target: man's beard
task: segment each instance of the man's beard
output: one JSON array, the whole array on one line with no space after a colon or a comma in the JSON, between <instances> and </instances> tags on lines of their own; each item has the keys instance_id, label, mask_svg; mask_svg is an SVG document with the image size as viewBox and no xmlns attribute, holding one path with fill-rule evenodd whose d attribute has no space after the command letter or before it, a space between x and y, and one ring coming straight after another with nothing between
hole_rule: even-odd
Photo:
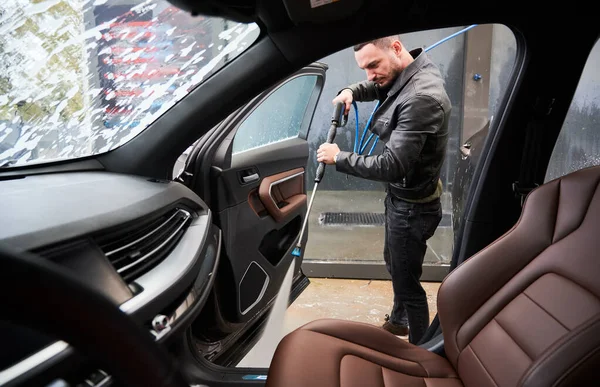
<instances>
[{"instance_id":1,"label":"man's beard","mask_svg":"<svg viewBox=\"0 0 600 387\"><path fill-rule=\"evenodd\" d=\"M396 80L400 73L400 71L396 69L394 69L385 77L385 81L387 81L386 85L381 85L376 79L375 82L377 83L381 90L389 90Z\"/></svg>"}]
</instances>

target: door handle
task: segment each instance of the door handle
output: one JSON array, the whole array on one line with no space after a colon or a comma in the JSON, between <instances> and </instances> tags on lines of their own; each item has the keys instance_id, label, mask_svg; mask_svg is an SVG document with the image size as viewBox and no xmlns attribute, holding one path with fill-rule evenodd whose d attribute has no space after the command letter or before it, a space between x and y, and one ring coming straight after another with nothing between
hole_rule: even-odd
<instances>
[{"instance_id":1,"label":"door handle","mask_svg":"<svg viewBox=\"0 0 600 387\"><path fill-rule=\"evenodd\" d=\"M248 183L253 182L259 180L259 176L258 173L255 173L247 176L243 176L242 179L245 182L243 183Z\"/></svg>"},{"instance_id":2,"label":"door handle","mask_svg":"<svg viewBox=\"0 0 600 387\"><path fill-rule=\"evenodd\" d=\"M304 194L304 168L297 168L295 169L264 177L261 181L258 192L260 200L269 215L277 222L281 223L289 220L292 215L297 214L297 210L306 204L306 194Z\"/></svg>"}]
</instances>

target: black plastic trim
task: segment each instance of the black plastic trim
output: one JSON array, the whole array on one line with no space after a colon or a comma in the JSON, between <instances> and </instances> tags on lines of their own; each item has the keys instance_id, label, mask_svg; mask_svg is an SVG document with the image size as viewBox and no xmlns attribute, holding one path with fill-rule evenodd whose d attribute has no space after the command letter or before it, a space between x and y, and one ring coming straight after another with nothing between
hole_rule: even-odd
<instances>
[{"instance_id":1,"label":"black plastic trim","mask_svg":"<svg viewBox=\"0 0 600 387\"><path fill-rule=\"evenodd\" d=\"M240 336L236 340L236 347L230 347L226 350L219 353L212 361L215 366L226 367L232 367L239 363L243 358L254 346L260 339L262 333L267 323L270 311L276 299L272 299L266 307L264 312L260 314L260 317L251 321L244 329ZM291 305L303 291L307 288L310 283L309 279L304 274L300 274L294 281L291 292L288 305Z\"/></svg>"},{"instance_id":2,"label":"black plastic trim","mask_svg":"<svg viewBox=\"0 0 600 387\"><path fill-rule=\"evenodd\" d=\"M213 261L204 261L197 276L196 282L206 279L203 283L194 284L194 289L191 290L187 297L192 296L189 300L193 303L189 305L188 298L178 307L182 310L174 322L169 332L158 339L158 343L169 343L177 336L189 327L190 323L196 318L204 306L207 300L215 280L218 266L220 261L222 241L222 232L217 227L213 226L213 234L216 238L214 242L216 246L215 257ZM201 256L206 256L209 243L205 243Z\"/></svg>"},{"instance_id":3,"label":"black plastic trim","mask_svg":"<svg viewBox=\"0 0 600 387\"><path fill-rule=\"evenodd\" d=\"M26 165L22 166L16 166L0 170L0 181L5 180L10 180L27 176L51 173L71 172L94 171L99 171L104 170L104 166L93 156L84 157L84 158L65 160L60 161Z\"/></svg>"},{"instance_id":4,"label":"black plastic trim","mask_svg":"<svg viewBox=\"0 0 600 387\"><path fill-rule=\"evenodd\" d=\"M208 211L199 197L182 184L173 182L153 182L144 177L118 174L107 172L89 171L91 172L71 172L30 176L17 180L3 181L0 193L0 210L3 225L0 229L0 243L4 243L20 251L31 250L56 243L90 235L98 231L118 227L139 219L141 214L152 214L176 202L187 204L191 210L200 213Z\"/></svg>"},{"instance_id":5,"label":"black plastic trim","mask_svg":"<svg viewBox=\"0 0 600 387\"><path fill-rule=\"evenodd\" d=\"M121 304L121 309L141 324L149 327L149 321L157 314L161 313L190 289L195 280L196 295L195 302L192 308L184 313L170 332L164 336L166 340L186 327L190 320L196 316L206 301L210 289L214 283L216 270L221 250L221 231L212 224L212 213L205 209L203 202L197 196L195 201L187 200L188 205L199 210L200 215L195 217L175 248L167 258L150 271L140 277L134 282L141 291L132 298ZM83 361L70 346L66 346L52 357L19 373L10 379L22 381L41 380L51 374L55 374L58 369L63 370L68 369L65 364L79 364ZM169 270L178 277L167 288L154 290L159 295L152 295L150 299L145 299L151 290L152 281L164 280L165 270ZM203 259L208 247L211 243L216 246L216 255L212 261L207 261ZM184 253L187 261L192 263L186 268L180 261L176 261L176 257ZM159 213L178 205L177 201L158 211ZM208 244L207 239L212 235L216 239ZM186 270L183 274L179 275L176 270ZM186 191L191 192L182 185L177 185ZM195 251L191 253L192 245L196 246ZM142 218L147 218L153 215L146 215ZM15 365L22 368L20 362ZM10 370L15 366L11 366L6 370ZM134 220L125 224L131 224Z\"/></svg>"}]
</instances>

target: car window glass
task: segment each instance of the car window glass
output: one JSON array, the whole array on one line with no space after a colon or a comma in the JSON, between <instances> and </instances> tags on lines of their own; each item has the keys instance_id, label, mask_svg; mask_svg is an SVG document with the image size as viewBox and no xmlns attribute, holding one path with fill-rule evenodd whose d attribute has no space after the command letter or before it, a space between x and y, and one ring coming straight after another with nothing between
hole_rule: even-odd
<instances>
[{"instance_id":1,"label":"car window glass","mask_svg":"<svg viewBox=\"0 0 600 387\"><path fill-rule=\"evenodd\" d=\"M209 77L248 48L260 34L257 24L243 24L214 17L194 16L177 8L166 0L1 0L0 5L0 165L5 167L88 156L110 151L132 139Z\"/></svg>"},{"instance_id":2,"label":"car window glass","mask_svg":"<svg viewBox=\"0 0 600 387\"><path fill-rule=\"evenodd\" d=\"M600 165L600 74L598 70L600 63L600 45L597 41L588 58L561 130L550 159L545 178L545 182L555 179L577 170L592 166Z\"/></svg>"},{"instance_id":3,"label":"car window glass","mask_svg":"<svg viewBox=\"0 0 600 387\"><path fill-rule=\"evenodd\" d=\"M298 136L309 101L316 84L317 76L311 75L297 77L287 82L272 93L245 119L236 132L233 143L233 154Z\"/></svg>"}]
</instances>

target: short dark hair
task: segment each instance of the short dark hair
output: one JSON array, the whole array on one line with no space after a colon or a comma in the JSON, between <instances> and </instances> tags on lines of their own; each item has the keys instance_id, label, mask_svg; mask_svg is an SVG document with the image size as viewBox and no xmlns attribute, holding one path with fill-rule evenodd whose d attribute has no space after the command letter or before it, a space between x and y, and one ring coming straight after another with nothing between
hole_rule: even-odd
<instances>
[{"instance_id":1,"label":"short dark hair","mask_svg":"<svg viewBox=\"0 0 600 387\"><path fill-rule=\"evenodd\" d=\"M376 39L364 42L361 43L353 46L354 52L356 52L360 50L365 46L369 44L372 44L381 48L389 48L394 40L400 40L400 36L398 35L392 35L385 37Z\"/></svg>"}]
</instances>

